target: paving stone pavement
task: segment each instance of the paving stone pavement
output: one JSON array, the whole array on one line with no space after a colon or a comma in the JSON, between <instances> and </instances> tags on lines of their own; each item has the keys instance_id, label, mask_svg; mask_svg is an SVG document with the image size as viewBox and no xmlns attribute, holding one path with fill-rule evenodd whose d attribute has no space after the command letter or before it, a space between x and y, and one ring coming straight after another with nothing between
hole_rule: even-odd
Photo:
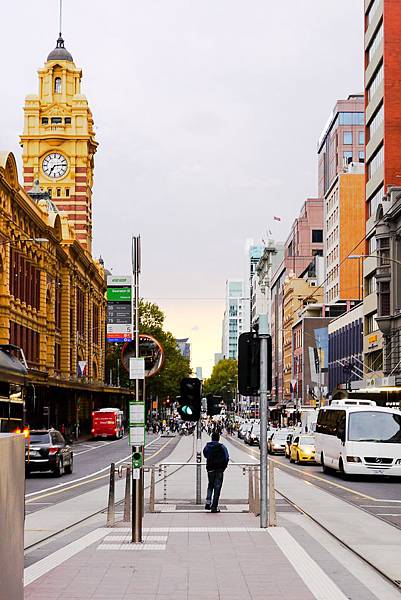
<instances>
[{"instance_id":1,"label":"paving stone pavement","mask_svg":"<svg viewBox=\"0 0 401 600\"><path fill-rule=\"evenodd\" d=\"M335 581L336 571L331 570L330 578L296 539L305 538L306 533L300 534L299 525L286 521L272 531L260 530L256 518L248 514L234 513L206 514L196 513L165 513L144 516L144 544L130 545L130 530L126 527L96 529L93 533L99 539L72 555L69 546L79 545L79 539L61 550L71 555L69 559L52 568L55 553L26 569L27 577L35 577L35 573L28 570L43 568L45 572L25 587L25 600L94 600L285 600L355 600L364 599L392 600L399 596L395 589L394 595L378 596L369 591L347 571L340 573L349 589L349 593L343 593L341 581ZM291 534L291 529L297 529L296 536ZM305 546L312 541L303 539Z\"/></svg>"}]
</instances>

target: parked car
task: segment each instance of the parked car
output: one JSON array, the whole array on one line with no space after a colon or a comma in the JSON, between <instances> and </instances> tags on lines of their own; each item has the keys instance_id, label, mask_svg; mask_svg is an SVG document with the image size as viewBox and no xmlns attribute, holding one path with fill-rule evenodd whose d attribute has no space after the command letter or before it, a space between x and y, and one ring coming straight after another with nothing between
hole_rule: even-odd
<instances>
[{"instance_id":1,"label":"parked car","mask_svg":"<svg viewBox=\"0 0 401 600\"><path fill-rule=\"evenodd\" d=\"M284 454L285 450L286 439L288 434L288 430L283 430L278 430L268 437L267 448L269 454Z\"/></svg>"},{"instance_id":2,"label":"parked car","mask_svg":"<svg viewBox=\"0 0 401 600\"><path fill-rule=\"evenodd\" d=\"M73 470L73 452L69 445L67 445L64 438L60 432L54 429L44 429L42 430L31 430L30 435L26 442L25 453L25 470L27 475L32 472L37 471L51 471L54 475L59 477L64 473L71 474Z\"/></svg>"},{"instance_id":3,"label":"parked car","mask_svg":"<svg viewBox=\"0 0 401 600\"><path fill-rule=\"evenodd\" d=\"M315 439L313 435L299 435L295 436L291 444L290 451L290 462L300 464L303 462L315 462Z\"/></svg>"}]
</instances>

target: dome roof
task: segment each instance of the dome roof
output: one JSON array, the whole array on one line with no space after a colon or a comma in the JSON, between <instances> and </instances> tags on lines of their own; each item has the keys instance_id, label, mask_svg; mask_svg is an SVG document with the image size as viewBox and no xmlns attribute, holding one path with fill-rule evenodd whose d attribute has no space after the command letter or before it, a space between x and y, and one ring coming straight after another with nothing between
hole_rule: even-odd
<instances>
[{"instance_id":1,"label":"dome roof","mask_svg":"<svg viewBox=\"0 0 401 600\"><path fill-rule=\"evenodd\" d=\"M61 60L73 62L72 56L64 46L64 41L60 33L58 40L57 38L57 43L56 47L50 53L47 58L47 61L57 60Z\"/></svg>"}]
</instances>

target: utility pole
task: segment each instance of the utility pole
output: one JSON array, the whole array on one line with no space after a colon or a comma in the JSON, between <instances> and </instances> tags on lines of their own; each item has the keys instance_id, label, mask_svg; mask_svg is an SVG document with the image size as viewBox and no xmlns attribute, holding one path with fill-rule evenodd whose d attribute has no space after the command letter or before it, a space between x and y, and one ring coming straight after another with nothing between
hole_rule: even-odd
<instances>
[{"instance_id":1,"label":"utility pole","mask_svg":"<svg viewBox=\"0 0 401 600\"><path fill-rule=\"evenodd\" d=\"M260 528L267 528L268 520L267 502L268 498L267 463L267 446L268 408L268 401L267 397L268 391L268 371L271 367L268 364L268 327L267 314L259 316L260 359Z\"/></svg>"}]
</instances>

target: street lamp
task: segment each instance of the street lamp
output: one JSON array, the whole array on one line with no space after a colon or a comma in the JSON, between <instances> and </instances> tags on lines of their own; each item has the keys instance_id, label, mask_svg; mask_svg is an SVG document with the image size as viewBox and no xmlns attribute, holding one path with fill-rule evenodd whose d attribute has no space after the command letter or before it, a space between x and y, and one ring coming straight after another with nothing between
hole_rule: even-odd
<instances>
[{"instance_id":1,"label":"street lamp","mask_svg":"<svg viewBox=\"0 0 401 600\"><path fill-rule=\"evenodd\" d=\"M387 261L393 262L399 265L401 265L401 261L385 256L381 257L380 255L376 254L356 254L354 255L350 255L346 258L351 259L358 259L373 258L382 259L384 262Z\"/></svg>"}]
</instances>

